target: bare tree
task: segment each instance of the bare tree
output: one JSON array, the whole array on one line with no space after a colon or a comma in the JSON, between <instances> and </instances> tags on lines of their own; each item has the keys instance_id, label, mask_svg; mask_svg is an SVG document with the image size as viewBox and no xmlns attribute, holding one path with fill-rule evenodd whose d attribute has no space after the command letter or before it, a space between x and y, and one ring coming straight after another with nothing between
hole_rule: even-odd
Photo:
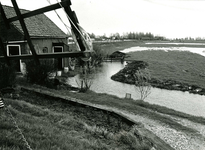
<instances>
[{"instance_id":1,"label":"bare tree","mask_svg":"<svg viewBox=\"0 0 205 150\"><path fill-rule=\"evenodd\" d=\"M135 85L136 89L140 94L140 99L143 100L151 93L151 84L148 82L151 80L150 73L148 69L138 69L134 75L135 81Z\"/></svg>"},{"instance_id":2,"label":"bare tree","mask_svg":"<svg viewBox=\"0 0 205 150\"><path fill-rule=\"evenodd\" d=\"M80 88L80 92L84 92L88 91L93 83L92 77L88 76L86 69L83 75L82 74L82 79L79 81L76 80L76 82L79 88Z\"/></svg>"}]
</instances>

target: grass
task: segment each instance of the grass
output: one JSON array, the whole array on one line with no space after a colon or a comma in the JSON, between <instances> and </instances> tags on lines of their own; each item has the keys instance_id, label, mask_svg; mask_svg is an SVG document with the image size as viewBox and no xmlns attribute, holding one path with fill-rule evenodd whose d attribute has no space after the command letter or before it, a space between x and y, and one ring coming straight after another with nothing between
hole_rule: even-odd
<instances>
[{"instance_id":1,"label":"grass","mask_svg":"<svg viewBox=\"0 0 205 150\"><path fill-rule=\"evenodd\" d=\"M201 117L198 117L179 112L162 106L151 104L148 103L143 101L135 101L131 99L127 99L119 98L115 96L104 94L99 93L95 93L91 91L88 91L90 92L86 94L80 93L67 93L69 96L79 98L79 99L93 103L112 107L127 111L132 113L146 116L150 118L150 119L157 120L168 125L177 130L183 130L189 132L195 132L195 131L187 127L185 127L169 118L163 115L161 115L158 113L166 114L170 115L187 119L195 122L200 123L205 125L205 118Z\"/></svg>"},{"instance_id":2,"label":"grass","mask_svg":"<svg viewBox=\"0 0 205 150\"><path fill-rule=\"evenodd\" d=\"M175 51L168 51L168 52L157 50L155 51L142 51L134 52L130 53L131 58L130 56L129 60L140 60L148 62L149 66L150 67L148 67L151 73L152 78L154 78L158 80L172 80L176 81L180 83L184 83L186 84L199 86L203 88L205 88L205 67L204 69L205 63L205 59L203 56L189 52Z\"/></svg>"},{"instance_id":3,"label":"grass","mask_svg":"<svg viewBox=\"0 0 205 150\"><path fill-rule=\"evenodd\" d=\"M193 116L183 113L161 106L150 104L146 102L142 101L135 101L131 99L127 99L119 98L118 97L106 94L91 92L93 91L89 91L86 93L75 93L69 92L65 90L58 91L37 86L36 88L40 88L54 92L57 94L62 95L73 97L80 99L86 102L90 102L94 104L98 104L111 107L121 109L119 110L124 110L128 112L148 117L151 119L161 121L159 122L164 123L175 129L180 131L181 130L191 133L195 132L196 131L192 129L184 126L172 120L171 118L160 114L165 114L183 118L195 122L203 124L205 124L205 118Z\"/></svg>"},{"instance_id":4,"label":"grass","mask_svg":"<svg viewBox=\"0 0 205 150\"><path fill-rule=\"evenodd\" d=\"M22 131L29 144L33 150L53 150L62 149L71 150L75 149L79 150L92 149L122 149L150 149L150 143L145 140L141 140L142 137L140 135L136 136L136 131L134 127L132 127L128 130L114 130L114 125L110 127L105 125L99 125L100 123L97 118L104 118L102 117L93 117L89 111L85 107L85 110L76 106L69 106L66 104L61 102L53 101L48 98L44 98L28 93L21 93L21 100L6 99L6 104L16 120L19 127ZM22 150L26 148L22 141L13 124L7 113L2 108L0 111L0 149L9 150ZM85 114L86 114L91 117L86 117ZM107 121L101 121L102 123Z\"/></svg>"}]
</instances>

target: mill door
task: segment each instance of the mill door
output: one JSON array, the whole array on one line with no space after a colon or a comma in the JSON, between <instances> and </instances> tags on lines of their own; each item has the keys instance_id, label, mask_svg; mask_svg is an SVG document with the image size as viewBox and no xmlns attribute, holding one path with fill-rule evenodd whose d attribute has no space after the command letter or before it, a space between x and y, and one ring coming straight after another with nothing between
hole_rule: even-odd
<instances>
[{"instance_id":1,"label":"mill door","mask_svg":"<svg viewBox=\"0 0 205 150\"><path fill-rule=\"evenodd\" d=\"M61 70L63 69L63 59L61 58L56 58L55 61L56 64L58 69ZM63 51L63 47L61 46L54 46L54 53L64 52Z\"/></svg>"},{"instance_id":2,"label":"mill door","mask_svg":"<svg viewBox=\"0 0 205 150\"><path fill-rule=\"evenodd\" d=\"M17 55L21 55L20 49L20 45L7 45L7 55L10 56ZM16 71L19 72L21 72L21 68L20 63L21 65L21 60L13 60L12 62L14 66Z\"/></svg>"}]
</instances>

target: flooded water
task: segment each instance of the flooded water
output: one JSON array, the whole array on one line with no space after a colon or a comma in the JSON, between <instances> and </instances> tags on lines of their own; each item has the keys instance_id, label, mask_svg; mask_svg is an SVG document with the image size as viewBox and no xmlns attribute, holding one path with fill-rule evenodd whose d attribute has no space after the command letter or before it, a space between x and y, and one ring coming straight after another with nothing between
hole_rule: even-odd
<instances>
[{"instance_id":1,"label":"flooded water","mask_svg":"<svg viewBox=\"0 0 205 150\"><path fill-rule=\"evenodd\" d=\"M165 43L167 42L162 43L164 42L158 43L154 42L154 43L149 42L151 43L144 43L147 44L152 44L165 45L171 45L169 44L174 45L205 45L205 43L193 43L179 42L181 43L175 42L171 42Z\"/></svg>"},{"instance_id":2,"label":"flooded water","mask_svg":"<svg viewBox=\"0 0 205 150\"><path fill-rule=\"evenodd\" d=\"M122 50L121 52L127 53L132 52L138 51L151 50L157 50L172 51L174 50L179 51L188 51L194 53L201 54L199 55L205 56L205 48L201 48L189 47L144 47L136 46L138 47L133 47Z\"/></svg>"},{"instance_id":3,"label":"flooded water","mask_svg":"<svg viewBox=\"0 0 205 150\"><path fill-rule=\"evenodd\" d=\"M172 91L155 88L151 88L151 94L144 100L152 104L156 104L170 108L189 114L205 117L205 96L201 96L196 94L191 94L187 92L176 91ZM131 94L131 97L136 100L137 100L141 97L140 96L136 90L134 85L131 85L118 82L111 80L111 76L116 73L123 68L126 64L127 63L122 64L119 62L104 62L102 66L96 69L93 74L89 75L92 77L93 83L90 89L98 93L105 93L118 96L119 97L124 98L126 94L127 93ZM76 80L80 82L81 76L82 75L78 75L76 76L68 79L67 83L77 86Z\"/></svg>"}]
</instances>

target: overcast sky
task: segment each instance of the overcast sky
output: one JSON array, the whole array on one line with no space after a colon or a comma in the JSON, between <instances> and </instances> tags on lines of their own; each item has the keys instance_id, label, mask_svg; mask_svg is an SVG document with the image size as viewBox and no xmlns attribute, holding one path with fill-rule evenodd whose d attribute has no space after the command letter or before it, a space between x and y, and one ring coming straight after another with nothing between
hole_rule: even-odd
<instances>
[{"instance_id":1,"label":"overcast sky","mask_svg":"<svg viewBox=\"0 0 205 150\"><path fill-rule=\"evenodd\" d=\"M155 35L159 35L164 36L169 38L180 37L205 37L205 8L205 0L125 0L71 0L72 4L71 7L76 13L81 26L89 33L93 33L97 35L101 35L105 34L109 36L112 33L118 33L122 34L126 32L150 32ZM31 10L43 7L50 4L45 0L16 0L20 8ZM67 32L66 29L59 20L54 13L45 13L50 18L65 32ZM66 24L70 26L65 15L63 11L58 11L60 15L63 19ZM10 0L0 0L3 5L12 5ZM52 3L56 3L58 0L51 0Z\"/></svg>"}]
</instances>

